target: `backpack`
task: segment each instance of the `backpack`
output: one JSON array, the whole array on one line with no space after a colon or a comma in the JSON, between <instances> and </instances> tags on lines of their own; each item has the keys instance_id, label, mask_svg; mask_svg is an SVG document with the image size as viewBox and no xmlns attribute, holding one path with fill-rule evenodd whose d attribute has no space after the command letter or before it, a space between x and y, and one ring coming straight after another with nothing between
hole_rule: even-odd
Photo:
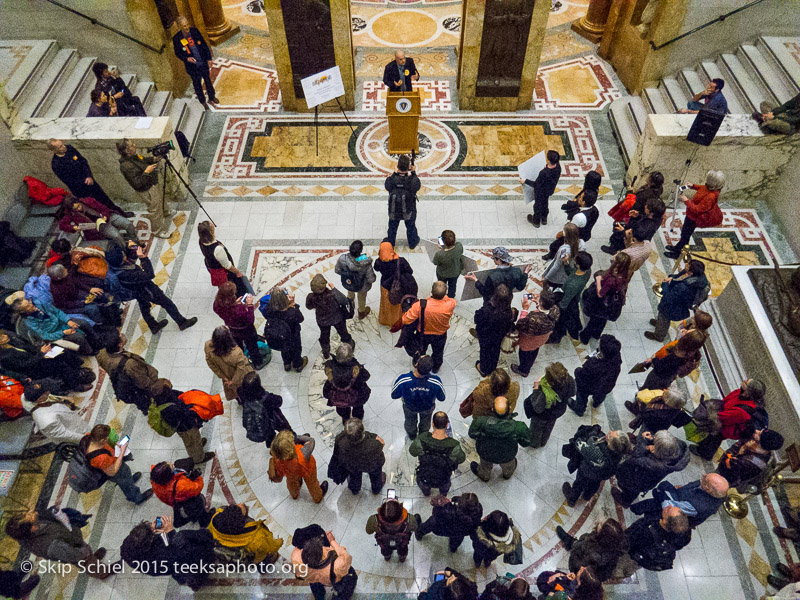
<instances>
[{"instance_id":1,"label":"backpack","mask_svg":"<svg viewBox=\"0 0 800 600\"><path fill-rule=\"evenodd\" d=\"M259 401L250 401L243 404L242 411L242 422L245 429L247 439L254 442L263 443L267 440L267 430L269 427L267 416L263 404Z\"/></svg>"},{"instance_id":2,"label":"backpack","mask_svg":"<svg viewBox=\"0 0 800 600\"><path fill-rule=\"evenodd\" d=\"M601 299L603 305L604 305L607 319L612 322L617 320L621 314L624 305L626 300L624 291L616 288L610 291L604 296Z\"/></svg>"},{"instance_id":3,"label":"backpack","mask_svg":"<svg viewBox=\"0 0 800 600\"><path fill-rule=\"evenodd\" d=\"M411 220L414 208L414 195L410 190L406 188L405 180L410 180L410 177L394 177L394 185L389 195L389 217L393 220Z\"/></svg>"},{"instance_id":4,"label":"backpack","mask_svg":"<svg viewBox=\"0 0 800 600\"><path fill-rule=\"evenodd\" d=\"M133 299L134 297L133 293L119 282L118 274L114 269L109 268L105 277L103 289L120 302L129 301Z\"/></svg>"},{"instance_id":5,"label":"backpack","mask_svg":"<svg viewBox=\"0 0 800 600\"><path fill-rule=\"evenodd\" d=\"M128 404L133 404L145 411L146 411L151 397L149 392L139 388L128 375L124 373L124 368L130 357L124 355L117 367L110 376L111 381L115 396L119 400Z\"/></svg>"},{"instance_id":6,"label":"backpack","mask_svg":"<svg viewBox=\"0 0 800 600\"><path fill-rule=\"evenodd\" d=\"M170 437L175 434L175 430L163 420L161 412L171 404L169 403L165 403L161 405L156 405L155 399L151 399L150 405L148 410L147 417L148 425L158 434L164 437Z\"/></svg>"},{"instance_id":7,"label":"backpack","mask_svg":"<svg viewBox=\"0 0 800 600\"><path fill-rule=\"evenodd\" d=\"M354 301L343 294L338 290L334 290L334 295L340 311L345 320L353 319L355 312L355 306Z\"/></svg>"},{"instance_id":8,"label":"backpack","mask_svg":"<svg viewBox=\"0 0 800 600\"><path fill-rule=\"evenodd\" d=\"M420 439L424 453L419 457L419 461L416 471L417 479L427 486L432 487L436 487L440 484L444 484L449 477L455 466L449 456L450 451L448 449L447 454L428 446Z\"/></svg>"},{"instance_id":9,"label":"backpack","mask_svg":"<svg viewBox=\"0 0 800 600\"><path fill-rule=\"evenodd\" d=\"M377 524L375 536L376 542L383 548L400 548L408 545L411 535L408 520L415 517L409 516L399 525L398 529L394 531L381 521L380 517L377 518Z\"/></svg>"},{"instance_id":10,"label":"backpack","mask_svg":"<svg viewBox=\"0 0 800 600\"><path fill-rule=\"evenodd\" d=\"M343 388L338 387L328 380L323 387L323 396L327 399L330 406L341 408L346 408L355 406L358 401L358 392L352 388L355 381L354 377L347 386Z\"/></svg>"},{"instance_id":11,"label":"backpack","mask_svg":"<svg viewBox=\"0 0 800 600\"><path fill-rule=\"evenodd\" d=\"M285 349L291 336L291 328L282 318L267 318L263 334L270 349L280 351Z\"/></svg>"},{"instance_id":12,"label":"backpack","mask_svg":"<svg viewBox=\"0 0 800 600\"><path fill-rule=\"evenodd\" d=\"M67 473L67 481L70 487L74 490L81 493L87 493L95 490L101 487L108 477L103 471L90 465L90 460L102 454L112 454L106 449L102 449L96 450L87 454L82 450L78 449L69 463Z\"/></svg>"},{"instance_id":13,"label":"backpack","mask_svg":"<svg viewBox=\"0 0 800 600\"><path fill-rule=\"evenodd\" d=\"M366 279L364 274L355 271L345 270L341 274L341 282L345 290L353 292L359 292L363 287Z\"/></svg>"}]
</instances>

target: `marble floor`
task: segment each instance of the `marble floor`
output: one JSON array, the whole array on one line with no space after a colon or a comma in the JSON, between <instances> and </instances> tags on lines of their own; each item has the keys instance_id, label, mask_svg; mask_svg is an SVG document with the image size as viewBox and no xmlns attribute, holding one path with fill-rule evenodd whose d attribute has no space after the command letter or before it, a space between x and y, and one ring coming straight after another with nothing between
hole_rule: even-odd
<instances>
[{"instance_id":1,"label":"marble floor","mask_svg":"<svg viewBox=\"0 0 800 600\"><path fill-rule=\"evenodd\" d=\"M337 116L322 118L319 158L309 117L282 112L266 23L259 0L223 0L227 17L242 27L242 33L217 48L214 69L221 105L209 113L195 151L191 183L240 269L248 274L259 296L278 283L293 292L301 306L316 273L338 284L332 268L352 239L362 239L373 257L386 230L386 201L383 180L393 166L385 148L382 88L374 83L395 42L407 44L420 65L427 104L421 124L422 148L418 163L423 185L417 223L422 237L433 239L445 228L452 229L479 266L489 266L491 247L505 245L519 263L533 262L529 291L539 290L547 245L566 220L558 207L578 191L584 174L592 168L603 172L599 220L589 247L599 269L608 265L608 256L599 250L612 226L607 213L621 187L622 163L605 113L609 101L625 93L610 68L592 52L594 47L569 31L570 22L585 12L588 1L563 1L551 14L532 110L509 115L458 112L454 48L458 40L459 2L428 0L417 2L359 1L352 4L359 106L350 118L356 134ZM205 493L213 506L242 501L284 541L278 565L288 563L290 534L296 526L319 521L351 552L359 578L357 599L415 598L437 568L453 566L482 584L509 570L534 580L538 571L567 565L567 554L553 531L559 525L578 535L606 516L632 523L633 515L614 502L606 484L591 501L567 507L559 489L570 478L559 449L580 424L598 423L605 428L624 428L631 417L622 404L633 397L640 379L627 370L659 347L642 335L658 304L651 287L674 268L661 252L675 237L666 227L655 238L657 249L633 279L622 318L606 329L623 342L623 373L607 402L580 418L569 412L559 421L546 448L520 450L519 467L511 479L482 483L462 464L454 480L452 494L475 491L487 512L498 508L509 513L524 537L523 565L474 569L467 544L451 555L439 537L412 542L407 563L384 562L363 527L381 500L365 489L355 497L344 486L333 486L321 504L314 504L305 491L293 502L282 484L271 484L266 476L267 452L245 438L239 404L225 402L225 411L202 430L218 457L204 465ZM780 486L750 501L750 515L735 521L722 511L697 529L669 572L640 571L628 580L606 584L607 598L629 600L756 600L764 594L771 563L800 561L795 546L772 536L771 527L784 522L777 504L798 493ZM173 323L153 337L135 305L127 308L124 326L130 349L142 355L179 389L197 388L217 393L223 388L204 363L203 344L221 322L211 310L214 293L198 247L196 224L207 216L189 200L174 217L175 233L167 240L152 240L147 250L156 268L156 280L187 316L198 316L198 325L181 333ZM377 324L378 288L367 296L374 314L350 324L358 358L371 371L372 396L366 407L365 426L385 439L388 482L408 509L427 518L432 508L417 487L397 402L389 399L391 382L410 367L404 351L392 348L398 337ZM32 504L73 506L93 515L84 535L93 547L106 546L109 560L118 559L121 540L137 522L170 512L154 498L133 509L114 485L80 496L66 486L64 464L57 456L33 454L29 471L11 491L17 504L3 500L4 515ZM106 599L141 598L310 598L309 589L285 574L217 576L197 594L167 578L150 578L129 572L101 581L77 575L46 574L31 598ZM277 358L261 372L268 389L283 396L285 414L295 429L314 435L320 480L324 477L340 421L321 397L322 360L314 318L307 317L301 337L311 365L301 374L286 374ZM763 208L725 207L722 226L695 234L693 250L723 262L769 264L772 257L795 263L781 230ZM183 455L180 439L156 436L139 413L114 400L110 384L101 371L97 387L79 399L87 425L106 422L130 435L135 467L146 472L153 463ZM474 300L458 303L441 373L454 434L471 460L476 452L456 407L480 379L474 367L479 348L468 332L478 303ZM564 173L551 203L550 223L537 230L529 225L514 166L522 159L548 147L562 152ZM543 348L529 378L521 380L523 399L549 363L559 360L572 372L591 349L566 340ZM681 382L695 404L702 394L720 396L714 376L707 362ZM397 251L409 260L422 291L430 288L435 270L421 247L411 251L399 240ZM393 19L404 11L431 21L410 40L390 39ZM678 485L695 479L712 466L694 457L686 470L667 478ZM11 565L22 560L15 543L0 536L0 556ZM714 297L731 277L727 266L709 268ZM7 74L20 57L0 57ZM510 366L515 357L503 356L500 364Z\"/></svg>"}]
</instances>

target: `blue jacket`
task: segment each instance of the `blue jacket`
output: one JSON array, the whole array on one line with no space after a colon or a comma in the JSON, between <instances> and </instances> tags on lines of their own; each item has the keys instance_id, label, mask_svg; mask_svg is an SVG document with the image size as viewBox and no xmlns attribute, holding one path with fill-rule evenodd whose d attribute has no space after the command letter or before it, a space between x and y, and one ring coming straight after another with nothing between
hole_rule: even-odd
<instances>
[{"instance_id":1,"label":"blue jacket","mask_svg":"<svg viewBox=\"0 0 800 600\"><path fill-rule=\"evenodd\" d=\"M696 480L678 488L668 481L662 481L653 491L653 498L636 503L634 507L640 506L640 510L635 510L635 514L645 514L655 517L661 514L663 502L672 500L689 504L693 507L695 514L687 513L690 527L696 527L718 511L724 502L726 498L715 498L704 491L701 487L701 480Z\"/></svg>"},{"instance_id":2,"label":"blue jacket","mask_svg":"<svg viewBox=\"0 0 800 600\"><path fill-rule=\"evenodd\" d=\"M53 297L50 288L50 277L45 274L37 276L31 276L23 289L26 298L30 300L35 306L41 310L48 306L58 310L53 303ZM93 326L95 322L84 314L72 313L67 313L66 316L70 319L79 319Z\"/></svg>"},{"instance_id":3,"label":"blue jacket","mask_svg":"<svg viewBox=\"0 0 800 600\"><path fill-rule=\"evenodd\" d=\"M22 320L25 326L32 334L41 339L47 341L53 341L62 339L64 335L63 331L70 328L68 322L70 319L66 314L59 309L51 305L45 305L38 307L40 312L25 316Z\"/></svg>"},{"instance_id":4,"label":"blue jacket","mask_svg":"<svg viewBox=\"0 0 800 600\"><path fill-rule=\"evenodd\" d=\"M445 401L445 393L442 382L438 375L432 374L422 378L415 377L413 371L397 377L392 389L391 397L395 399L402 398L405 406L408 410L419 412L433 409L436 400Z\"/></svg>"},{"instance_id":5,"label":"blue jacket","mask_svg":"<svg viewBox=\"0 0 800 600\"><path fill-rule=\"evenodd\" d=\"M691 307L705 299L708 291L709 283L705 275L691 276L681 280L676 279L686 272L682 271L674 276L671 282L662 282L663 295L657 310L673 321L679 321L689 317Z\"/></svg>"}]
</instances>

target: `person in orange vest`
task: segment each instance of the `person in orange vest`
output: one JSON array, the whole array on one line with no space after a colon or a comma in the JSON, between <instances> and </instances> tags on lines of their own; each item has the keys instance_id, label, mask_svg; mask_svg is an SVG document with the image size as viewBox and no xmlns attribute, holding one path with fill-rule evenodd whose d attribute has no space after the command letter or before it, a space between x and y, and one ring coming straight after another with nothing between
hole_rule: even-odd
<instances>
[{"instance_id":1,"label":"person in orange vest","mask_svg":"<svg viewBox=\"0 0 800 600\"><path fill-rule=\"evenodd\" d=\"M316 462L312 454L315 444L314 440L308 435L297 436L290 430L283 430L277 434L270 448L271 455L268 474L271 481L278 483L285 477L287 488L292 498L297 499L304 481L315 503L320 503L328 489L328 482L324 481L320 484L317 477Z\"/></svg>"},{"instance_id":2,"label":"person in orange vest","mask_svg":"<svg viewBox=\"0 0 800 600\"><path fill-rule=\"evenodd\" d=\"M215 416L215 411L208 412L204 403L208 400L213 401L215 397L198 390L182 392L173 389L172 384L168 379L160 378L152 386L153 401L157 407L168 405L160 411L160 416L163 422L175 431L182 441L189 457L195 465L203 463L214 458L215 452L208 452L204 449L207 439L202 437L201 430L204 422ZM215 399L220 399L218 394Z\"/></svg>"},{"instance_id":3,"label":"person in orange vest","mask_svg":"<svg viewBox=\"0 0 800 600\"><path fill-rule=\"evenodd\" d=\"M207 527L211 519L212 513L205 508L205 498L202 493L204 485L203 478L198 470L193 468L188 469L179 467L178 463L174 464L165 461L152 466L150 476L153 493L164 503L173 508L173 526L179 527L192 522L196 522L202 527Z\"/></svg>"}]
</instances>

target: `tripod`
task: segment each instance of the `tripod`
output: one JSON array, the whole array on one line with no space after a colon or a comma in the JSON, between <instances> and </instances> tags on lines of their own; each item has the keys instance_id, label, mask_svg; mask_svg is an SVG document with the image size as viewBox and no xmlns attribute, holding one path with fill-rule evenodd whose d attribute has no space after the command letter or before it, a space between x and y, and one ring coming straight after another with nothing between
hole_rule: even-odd
<instances>
[{"instance_id":1,"label":"tripod","mask_svg":"<svg viewBox=\"0 0 800 600\"><path fill-rule=\"evenodd\" d=\"M672 213L670 220L670 229L672 233L676 233L673 231L676 226L676 216L678 201L681 195L681 185L687 174L699 148L699 146L695 145L689 158L685 162L684 169L680 177L672 181L675 185L675 189L673 194Z\"/></svg>"},{"instance_id":2,"label":"tripod","mask_svg":"<svg viewBox=\"0 0 800 600\"><path fill-rule=\"evenodd\" d=\"M162 197L166 204L166 187L168 170L171 170L172 172L189 193L200 208L206 215L211 223L216 227L216 224L210 216L189 185L184 179L166 154L163 156L165 163L165 168L164 179L162 185Z\"/></svg>"},{"instance_id":3,"label":"tripod","mask_svg":"<svg viewBox=\"0 0 800 600\"><path fill-rule=\"evenodd\" d=\"M314 121L316 144L315 142L316 150L316 155L319 156L319 134L318 113L319 105L314 105ZM337 104L345 119L350 129L354 137L356 134L355 130L349 120L340 102L339 97L335 98Z\"/></svg>"}]
</instances>

